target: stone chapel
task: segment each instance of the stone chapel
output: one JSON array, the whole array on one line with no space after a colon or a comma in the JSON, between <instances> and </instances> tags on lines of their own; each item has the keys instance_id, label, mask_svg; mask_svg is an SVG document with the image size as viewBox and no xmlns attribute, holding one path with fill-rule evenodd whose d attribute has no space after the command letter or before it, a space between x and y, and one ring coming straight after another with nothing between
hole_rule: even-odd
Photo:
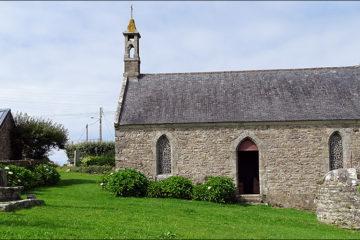
<instances>
[{"instance_id":1,"label":"stone chapel","mask_svg":"<svg viewBox=\"0 0 360 240\"><path fill-rule=\"evenodd\" d=\"M140 34L136 28L134 19L131 18L127 29L123 34L125 38L124 73L115 122L116 138L116 168L132 167L155 179L159 179L174 175L186 176L196 182L203 182L207 176L216 176L221 175L231 177L236 185L239 197L267 202L277 206L313 209L315 195L321 181L329 170L341 168L355 168L360 171L360 66L314 68L213 72L169 73L141 73L140 68Z\"/></svg>"}]
</instances>

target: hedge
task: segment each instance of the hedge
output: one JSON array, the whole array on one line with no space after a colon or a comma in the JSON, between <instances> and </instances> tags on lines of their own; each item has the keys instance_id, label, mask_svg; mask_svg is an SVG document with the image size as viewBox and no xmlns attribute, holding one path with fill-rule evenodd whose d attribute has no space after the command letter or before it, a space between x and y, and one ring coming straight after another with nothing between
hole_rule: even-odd
<instances>
[{"instance_id":1,"label":"hedge","mask_svg":"<svg viewBox=\"0 0 360 240\"><path fill-rule=\"evenodd\" d=\"M115 144L112 140L111 142L86 142L75 144L67 144L65 147L66 153L70 162L72 162L74 158L74 151L77 150L80 154L82 158L88 156L102 156L100 155L114 156L115 154Z\"/></svg>"},{"instance_id":2,"label":"hedge","mask_svg":"<svg viewBox=\"0 0 360 240\"><path fill-rule=\"evenodd\" d=\"M67 172L76 172L94 174L105 174L109 172L113 169L113 167L108 165L102 166L93 165L91 166L76 166L64 167L63 169Z\"/></svg>"},{"instance_id":3,"label":"hedge","mask_svg":"<svg viewBox=\"0 0 360 240\"><path fill-rule=\"evenodd\" d=\"M81 163L86 166L91 166L95 165L100 166L107 166L105 165L111 166L115 166L115 156L113 155L103 155L101 156L87 156L83 158L82 157Z\"/></svg>"}]
</instances>

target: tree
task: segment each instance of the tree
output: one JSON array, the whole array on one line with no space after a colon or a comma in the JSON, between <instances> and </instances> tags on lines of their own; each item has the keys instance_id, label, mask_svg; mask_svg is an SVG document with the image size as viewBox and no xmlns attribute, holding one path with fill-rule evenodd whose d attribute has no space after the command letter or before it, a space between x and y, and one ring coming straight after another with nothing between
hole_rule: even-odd
<instances>
[{"instance_id":1,"label":"tree","mask_svg":"<svg viewBox=\"0 0 360 240\"><path fill-rule=\"evenodd\" d=\"M17 146L18 150L22 152L22 157L33 159L47 159L49 152L53 149L64 149L66 143L68 139L68 132L62 124L55 123L51 120L44 120L46 119L32 117L26 114L18 113L14 118L16 127L15 132L14 139Z\"/></svg>"}]
</instances>

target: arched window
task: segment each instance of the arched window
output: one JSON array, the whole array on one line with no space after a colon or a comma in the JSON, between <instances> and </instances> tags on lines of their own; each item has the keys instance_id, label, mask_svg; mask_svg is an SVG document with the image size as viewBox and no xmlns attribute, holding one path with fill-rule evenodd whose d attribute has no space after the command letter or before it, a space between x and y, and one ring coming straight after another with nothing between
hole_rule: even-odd
<instances>
[{"instance_id":1,"label":"arched window","mask_svg":"<svg viewBox=\"0 0 360 240\"><path fill-rule=\"evenodd\" d=\"M329 152L330 170L332 170L342 168L343 168L343 152L342 139L339 133L340 132L335 132L330 136L329 143Z\"/></svg>"},{"instance_id":2,"label":"arched window","mask_svg":"<svg viewBox=\"0 0 360 240\"><path fill-rule=\"evenodd\" d=\"M156 145L157 151L157 174L170 174L171 172L171 150L170 143L168 139L165 135L162 135L157 142L157 147Z\"/></svg>"}]
</instances>

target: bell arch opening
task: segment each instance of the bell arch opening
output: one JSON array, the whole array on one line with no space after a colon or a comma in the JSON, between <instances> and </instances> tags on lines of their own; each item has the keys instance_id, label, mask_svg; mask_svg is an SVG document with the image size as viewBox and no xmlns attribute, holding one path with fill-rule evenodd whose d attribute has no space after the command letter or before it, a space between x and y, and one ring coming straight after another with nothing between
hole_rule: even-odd
<instances>
[{"instance_id":1,"label":"bell arch opening","mask_svg":"<svg viewBox=\"0 0 360 240\"><path fill-rule=\"evenodd\" d=\"M246 138L240 142L237 148L237 164L238 184L238 188L239 194L260 194L259 171L259 151L257 146L250 138Z\"/></svg>"},{"instance_id":2,"label":"bell arch opening","mask_svg":"<svg viewBox=\"0 0 360 240\"><path fill-rule=\"evenodd\" d=\"M130 46L129 53L129 57L133 59L134 57L135 59L135 48L132 46Z\"/></svg>"}]
</instances>

